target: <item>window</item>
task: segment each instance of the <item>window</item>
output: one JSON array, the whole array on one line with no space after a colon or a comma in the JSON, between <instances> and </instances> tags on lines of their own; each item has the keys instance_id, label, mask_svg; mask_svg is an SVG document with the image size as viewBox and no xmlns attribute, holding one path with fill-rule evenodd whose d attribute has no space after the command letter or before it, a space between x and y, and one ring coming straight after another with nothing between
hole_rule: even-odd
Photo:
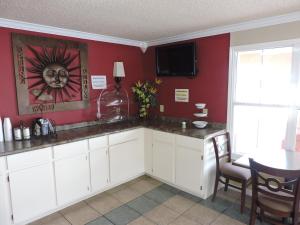
<instances>
[{"instance_id":1,"label":"window","mask_svg":"<svg viewBox=\"0 0 300 225\"><path fill-rule=\"evenodd\" d=\"M300 60L298 48L296 44L285 44L285 46L261 46L239 47L232 49L230 82L229 89L228 125L231 133L232 142L234 153L241 154L253 153L261 151L268 151L273 152L282 148L296 150L300 151L300 113L299 109L300 103Z\"/></svg>"},{"instance_id":2,"label":"window","mask_svg":"<svg viewBox=\"0 0 300 225\"><path fill-rule=\"evenodd\" d=\"M298 110L298 116L297 120L298 120L297 124L296 133L296 148L295 146L296 151L299 151L300 153L300 113Z\"/></svg>"}]
</instances>

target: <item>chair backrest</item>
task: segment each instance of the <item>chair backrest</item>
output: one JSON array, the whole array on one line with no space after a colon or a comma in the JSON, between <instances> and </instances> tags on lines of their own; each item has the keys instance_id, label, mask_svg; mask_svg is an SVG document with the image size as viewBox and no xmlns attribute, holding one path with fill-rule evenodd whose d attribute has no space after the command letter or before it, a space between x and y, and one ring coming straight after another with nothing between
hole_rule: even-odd
<instances>
[{"instance_id":1,"label":"chair backrest","mask_svg":"<svg viewBox=\"0 0 300 225\"><path fill-rule=\"evenodd\" d=\"M214 147L215 154L216 160L216 166L218 172L220 167L220 162L223 161L230 162L231 160L231 150L230 137L229 132L228 132L221 134L214 137L212 139Z\"/></svg>"},{"instance_id":2,"label":"chair backrest","mask_svg":"<svg viewBox=\"0 0 300 225\"><path fill-rule=\"evenodd\" d=\"M252 179L252 187L253 197L256 201L260 193L266 196L277 199L289 202L293 204L294 213L299 211L300 184L300 170L286 170L278 169L266 166L259 163L250 158L249 160L250 164L251 173Z\"/></svg>"}]
</instances>

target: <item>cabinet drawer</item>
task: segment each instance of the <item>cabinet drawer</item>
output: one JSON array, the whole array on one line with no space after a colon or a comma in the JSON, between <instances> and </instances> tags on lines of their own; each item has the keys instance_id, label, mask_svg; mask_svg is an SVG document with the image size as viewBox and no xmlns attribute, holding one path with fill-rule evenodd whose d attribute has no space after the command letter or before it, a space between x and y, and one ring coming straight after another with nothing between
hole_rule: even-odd
<instances>
[{"instance_id":1,"label":"cabinet drawer","mask_svg":"<svg viewBox=\"0 0 300 225\"><path fill-rule=\"evenodd\" d=\"M79 141L61 145L55 146L54 147L54 159L59 159L66 158L74 156L81 154L87 153L88 149L88 144L87 140L82 140L84 141Z\"/></svg>"},{"instance_id":2,"label":"cabinet drawer","mask_svg":"<svg viewBox=\"0 0 300 225\"><path fill-rule=\"evenodd\" d=\"M194 138L180 135L176 135L176 146L178 146L190 148L198 151L203 152L203 143L204 143L203 139Z\"/></svg>"},{"instance_id":3,"label":"cabinet drawer","mask_svg":"<svg viewBox=\"0 0 300 225\"><path fill-rule=\"evenodd\" d=\"M0 176L4 174L6 169L5 164L5 157L1 157L0 160Z\"/></svg>"},{"instance_id":4,"label":"cabinet drawer","mask_svg":"<svg viewBox=\"0 0 300 225\"><path fill-rule=\"evenodd\" d=\"M154 131L153 134L153 140L156 140L164 142L168 142L173 144L174 142L175 135L170 133L158 131Z\"/></svg>"},{"instance_id":5,"label":"cabinet drawer","mask_svg":"<svg viewBox=\"0 0 300 225\"><path fill-rule=\"evenodd\" d=\"M92 138L88 140L89 142L89 150L96 150L100 148L104 148L107 147L108 143L108 141L107 136L104 136L100 137Z\"/></svg>"},{"instance_id":6,"label":"cabinet drawer","mask_svg":"<svg viewBox=\"0 0 300 225\"><path fill-rule=\"evenodd\" d=\"M51 147L47 148L32 151L13 155L9 156L7 156L8 170L13 171L27 168L39 165L50 162L51 160Z\"/></svg>"},{"instance_id":7,"label":"cabinet drawer","mask_svg":"<svg viewBox=\"0 0 300 225\"><path fill-rule=\"evenodd\" d=\"M137 139L138 139L142 131L141 129L133 129L135 130L126 131L109 135L109 145L114 145L130 141Z\"/></svg>"}]
</instances>

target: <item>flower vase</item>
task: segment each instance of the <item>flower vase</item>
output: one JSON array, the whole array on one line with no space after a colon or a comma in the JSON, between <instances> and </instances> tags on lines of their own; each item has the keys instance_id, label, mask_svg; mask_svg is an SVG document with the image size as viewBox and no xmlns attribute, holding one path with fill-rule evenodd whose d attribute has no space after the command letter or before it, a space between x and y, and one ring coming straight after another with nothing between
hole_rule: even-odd
<instances>
[{"instance_id":1,"label":"flower vase","mask_svg":"<svg viewBox=\"0 0 300 225\"><path fill-rule=\"evenodd\" d=\"M138 110L139 118L143 119L147 119L149 117L150 107L147 107L147 105L141 104L139 106L139 112Z\"/></svg>"}]
</instances>

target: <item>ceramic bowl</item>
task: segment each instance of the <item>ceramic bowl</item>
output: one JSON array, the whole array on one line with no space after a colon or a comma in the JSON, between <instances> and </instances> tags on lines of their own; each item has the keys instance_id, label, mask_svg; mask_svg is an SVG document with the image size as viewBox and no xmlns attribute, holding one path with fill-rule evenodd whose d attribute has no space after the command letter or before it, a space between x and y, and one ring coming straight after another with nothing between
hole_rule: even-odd
<instances>
[{"instance_id":1,"label":"ceramic bowl","mask_svg":"<svg viewBox=\"0 0 300 225\"><path fill-rule=\"evenodd\" d=\"M208 122L204 121L194 121L192 122L195 127L199 128L203 128L207 126Z\"/></svg>"},{"instance_id":2,"label":"ceramic bowl","mask_svg":"<svg viewBox=\"0 0 300 225\"><path fill-rule=\"evenodd\" d=\"M196 117L207 117L207 113L194 113L193 115Z\"/></svg>"},{"instance_id":3,"label":"ceramic bowl","mask_svg":"<svg viewBox=\"0 0 300 225\"><path fill-rule=\"evenodd\" d=\"M204 109L206 105L206 103L196 103L195 105L197 109Z\"/></svg>"}]
</instances>

